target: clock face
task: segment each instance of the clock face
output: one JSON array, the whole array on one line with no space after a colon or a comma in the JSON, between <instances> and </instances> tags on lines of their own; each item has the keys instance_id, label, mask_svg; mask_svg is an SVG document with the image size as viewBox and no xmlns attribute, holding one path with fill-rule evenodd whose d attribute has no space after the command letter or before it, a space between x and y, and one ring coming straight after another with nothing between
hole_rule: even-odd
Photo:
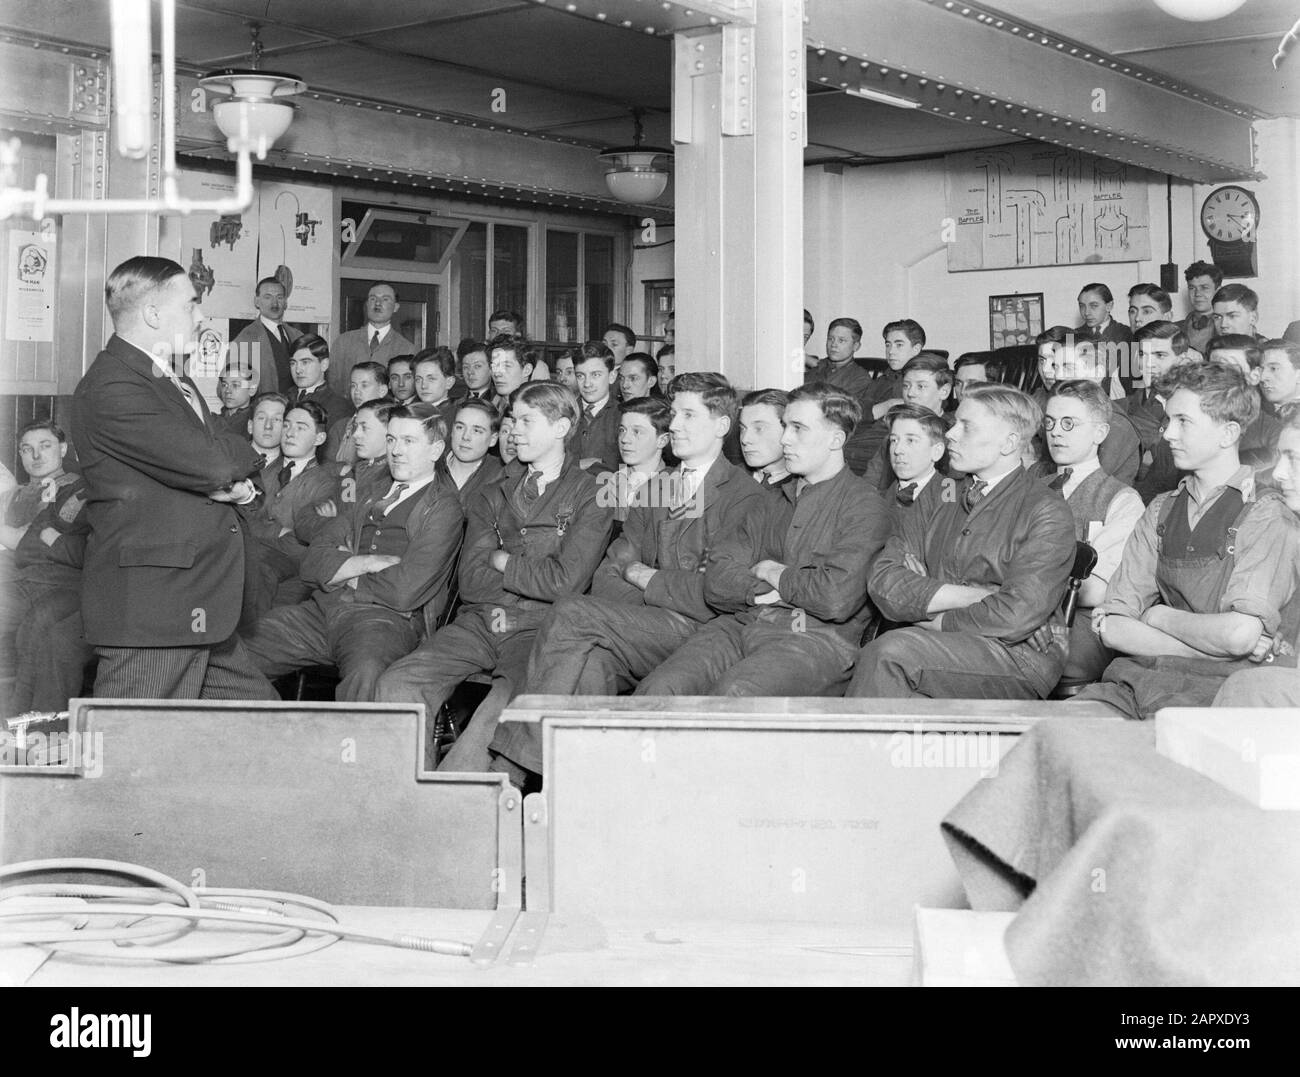
<instances>
[{"instance_id":1,"label":"clock face","mask_svg":"<svg viewBox=\"0 0 1300 1077\"><path fill-rule=\"evenodd\" d=\"M1235 186L1225 186L1214 191L1206 198L1201 211L1201 225L1207 236L1213 239L1225 242L1255 242L1258 223L1258 206L1253 196L1243 188Z\"/></svg>"}]
</instances>

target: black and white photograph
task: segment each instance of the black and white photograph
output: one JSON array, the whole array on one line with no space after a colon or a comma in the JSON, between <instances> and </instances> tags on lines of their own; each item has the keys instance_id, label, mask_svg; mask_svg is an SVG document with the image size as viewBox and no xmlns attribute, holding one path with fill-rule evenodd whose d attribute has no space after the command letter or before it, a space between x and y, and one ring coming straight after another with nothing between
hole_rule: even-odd
<instances>
[{"instance_id":1,"label":"black and white photograph","mask_svg":"<svg viewBox=\"0 0 1300 1077\"><path fill-rule=\"evenodd\" d=\"M5 1037L23 1051L99 1048L175 1062L210 1036L221 1058L269 1008L336 1017L453 1012L412 989L547 987L861 987L878 1017L962 1063L968 1036L1115 1059L1126 1052L1242 1052L1284 1042L1270 989L1300 981L1300 0L388 0L0 0L0 800L0 982L26 1014ZM1076 1004L998 992L1100 986ZM922 988L966 989L935 1019ZM266 1057L314 1062L290 1037Z\"/></svg>"}]
</instances>

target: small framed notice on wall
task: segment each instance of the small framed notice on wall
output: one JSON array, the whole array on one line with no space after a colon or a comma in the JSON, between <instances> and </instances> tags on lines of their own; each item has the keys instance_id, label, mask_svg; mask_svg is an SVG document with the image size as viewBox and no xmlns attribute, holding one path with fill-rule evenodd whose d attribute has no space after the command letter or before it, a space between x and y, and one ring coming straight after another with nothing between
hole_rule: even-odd
<instances>
[{"instance_id":1,"label":"small framed notice on wall","mask_svg":"<svg viewBox=\"0 0 1300 1077\"><path fill-rule=\"evenodd\" d=\"M989 296L990 349L995 349L1012 346L1033 344L1036 336L1044 330L1043 319L1044 298L1043 293L1020 294Z\"/></svg>"}]
</instances>

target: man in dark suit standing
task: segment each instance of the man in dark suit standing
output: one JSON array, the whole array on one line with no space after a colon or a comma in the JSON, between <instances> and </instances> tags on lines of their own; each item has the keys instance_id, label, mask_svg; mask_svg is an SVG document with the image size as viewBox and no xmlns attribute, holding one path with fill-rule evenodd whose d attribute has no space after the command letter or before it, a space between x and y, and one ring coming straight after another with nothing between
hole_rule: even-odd
<instances>
[{"instance_id":1,"label":"man in dark suit standing","mask_svg":"<svg viewBox=\"0 0 1300 1077\"><path fill-rule=\"evenodd\" d=\"M276 699L273 688L254 667L235 633L243 592L244 538L236 505L251 504L257 492L247 477L258 466L258 456L246 440L216 432L201 394L190 378L176 372L202 318L194 288L181 265L163 258L132 257L112 271L104 291L115 331L75 390L73 437L87 485L89 535L84 563L82 603L86 640L100 656L95 696L119 698Z\"/></svg>"},{"instance_id":2,"label":"man in dark suit standing","mask_svg":"<svg viewBox=\"0 0 1300 1077\"><path fill-rule=\"evenodd\" d=\"M231 362L251 372L256 395L267 392L290 392L293 386L289 363L293 342L300 336L299 332L283 322L287 306L287 296L283 285L275 277L267 277L258 282L253 303L259 315L232 340Z\"/></svg>"}]
</instances>

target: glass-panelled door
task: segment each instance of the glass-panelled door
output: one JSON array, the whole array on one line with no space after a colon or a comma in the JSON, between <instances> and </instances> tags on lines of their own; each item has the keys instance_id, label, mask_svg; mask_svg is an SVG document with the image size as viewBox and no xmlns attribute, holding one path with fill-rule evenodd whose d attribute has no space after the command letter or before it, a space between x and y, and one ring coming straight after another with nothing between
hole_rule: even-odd
<instances>
[{"instance_id":1,"label":"glass-panelled door","mask_svg":"<svg viewBox=\"0 0 1300 1077\"><path fill-rule=\"evenodd\" d=\"M441 298L442 290L438 284L421 283L397 280L386 280L395 288L398 299L398 308L391 323L400 334L413 342L417 351L441 343L447 343L440 335L442 320ZM346 277L340 279L342 331L359 328L366 324L365 303L370 288L378 281L374 278Z\"/></svg>"}]
</instances>

